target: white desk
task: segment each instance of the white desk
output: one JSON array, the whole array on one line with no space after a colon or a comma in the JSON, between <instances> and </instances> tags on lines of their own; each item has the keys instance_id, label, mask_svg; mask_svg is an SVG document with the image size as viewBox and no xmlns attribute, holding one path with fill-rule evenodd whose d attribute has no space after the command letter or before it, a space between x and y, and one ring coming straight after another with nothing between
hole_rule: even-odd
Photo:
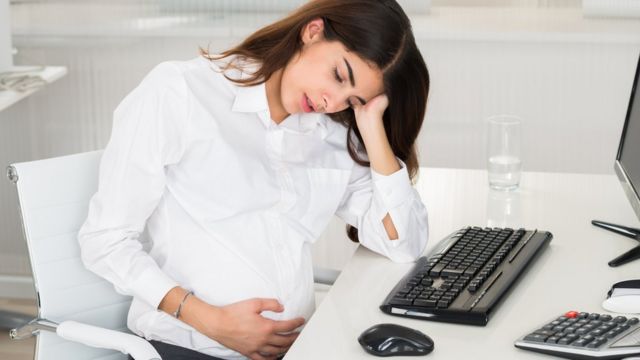
<instances>
[{"instance_id":1,"label":"white desk","mask_svg":"<svg viewBox=\"0 0 640 360\"><path fill-rule=\"evenodd\" d=\"M357 338L366 328L378 323L391 322L415 328L429 335L435 341L435 350L426 359L548 359L552 357L517 349L512 345L516 339L568 310L572 309L590 312L605 312L600 305L613 282L640 277L640 260L613 269L606 265L609 260L638 244L633 240L592 226L589 221L596 219L636 227L640 225L615 175L524 173L521 188L512 194L488 190L485 171L423 168L417 187L429 211L431 236L427 252L441 239L453 231L468 225L521 227L551 231L555 237L502 302L485 327L441 323L390 316L381 312L378 307L391 289L411 268L413 264L396 264L362 247L358 249L284 359L374 359L358 345Z\"/></svg>"}]
</instances>

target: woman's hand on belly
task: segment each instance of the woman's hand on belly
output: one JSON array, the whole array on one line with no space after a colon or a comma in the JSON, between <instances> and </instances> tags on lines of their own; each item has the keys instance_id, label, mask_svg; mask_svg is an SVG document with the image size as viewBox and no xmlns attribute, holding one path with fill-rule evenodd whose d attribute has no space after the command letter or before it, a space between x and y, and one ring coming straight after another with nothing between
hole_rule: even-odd
<instances>
[{"instance_id":1,"label":"woman's hand on belly","mask_svg":"<svg viewBox=\"0 0 640 360\"><path fill-rule=\"evenodd\" d=\"M210 305L195 297L190 305L187 301L180 318L205 335L217 341L223 345L240 353L254 360L270 360L282 356L289 348L297 337L299 333L293 331L304 324L305 320L301 317L293 319L281 321L269 319L260 314L264 311L282 312L285 308L275 299L266 299L258 298L250 299L224 306L218 307Z\"/></svg>"}]
</instances>

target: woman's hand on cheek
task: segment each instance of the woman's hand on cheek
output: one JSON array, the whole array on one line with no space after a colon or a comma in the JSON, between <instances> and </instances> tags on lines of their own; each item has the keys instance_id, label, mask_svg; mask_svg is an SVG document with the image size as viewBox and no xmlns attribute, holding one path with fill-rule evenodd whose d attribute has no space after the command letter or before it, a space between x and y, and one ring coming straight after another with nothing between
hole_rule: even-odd
<instances>
[{"instance_id":1,"label":"woman's hand on cheek","mask_svg":"<svg viewBox=\"0 0 640 360\"><path fill-rule=\"evenodd\" d=\"M358 104L353 107L356 120L357 126L363 138L379 133L380 131L384 132L383 115L389 103L387 96L383 93L368 101L366 105L362 105Z\"/></svg>"}]
</instances>

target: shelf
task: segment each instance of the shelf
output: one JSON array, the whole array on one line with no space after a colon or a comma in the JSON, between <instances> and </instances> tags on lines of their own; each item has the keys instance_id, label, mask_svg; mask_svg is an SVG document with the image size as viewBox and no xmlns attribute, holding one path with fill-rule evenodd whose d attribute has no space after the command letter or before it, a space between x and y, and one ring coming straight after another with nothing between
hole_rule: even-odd
<instances>
[{"instance_id":1,"label":"shelf","mask_svg":"<svg viewBox=\"0 0 640 360\"><path fill-rule=\"evenodd\" d=\"M15 66L7 71L29 71L24 73L27 75L39 75L49 84L63 77L67 72L67 68L62 66L48 66L43 68L35 66ZM26 97L46 87L46 85L40 87L22 92L12 91L0 91L0 111L5 109Z\"/></svg>"},{"instance_id":2,"label":"shelf","mask_svg":"<svg viewBox=\"0 0 640 360\"><path fill-rule=\"evenodd\" d=\"M211 10L199 12L186 9L171 11L149 3L141 4L118 3L107 6L103 4L74 2L73 4L42 4L22 3L12 6L12 27L14 36L30 38L131 37L234 37L243 38L260 27L268 24L284 16L285 12L228 12ZM640 19L600 18L585 17L581 8L492 7L452 6L432 6L429 13L409 13L417 40L448 40L541 42L620 43L640 44Z\"/></svg>"},{"instance_id":3,"label":"shelf","mask_svg":"<svg viewBox=\"0 0 640 360\"><path fill-rule=\"evenodd\" d=\"M623 43L640 44L640 19L600 18L589 18L584 16L581 8L537 8L515 7L432 7L430 14L410 16L416 39L496 41L537 42L602 43Z\"/></svg>"}]
</instances>

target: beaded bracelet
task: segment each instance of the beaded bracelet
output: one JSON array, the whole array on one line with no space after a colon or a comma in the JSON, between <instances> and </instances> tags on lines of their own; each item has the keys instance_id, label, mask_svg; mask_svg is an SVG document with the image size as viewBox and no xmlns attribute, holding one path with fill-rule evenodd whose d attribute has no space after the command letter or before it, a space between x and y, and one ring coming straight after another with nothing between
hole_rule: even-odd
<instances>
[{"instance_id":1,"label":"beaded bracelet","mask_svg":"<svg viewBox=\"0 0 640 360\"><path fill-rule=\"evenodd\" d=\"M191 295L193 295L193 291L188 291L184 296L177 309L173 314L174 317L178 319L181 313L181 310L188 297Z\"/></svg>"}]
</instances>

